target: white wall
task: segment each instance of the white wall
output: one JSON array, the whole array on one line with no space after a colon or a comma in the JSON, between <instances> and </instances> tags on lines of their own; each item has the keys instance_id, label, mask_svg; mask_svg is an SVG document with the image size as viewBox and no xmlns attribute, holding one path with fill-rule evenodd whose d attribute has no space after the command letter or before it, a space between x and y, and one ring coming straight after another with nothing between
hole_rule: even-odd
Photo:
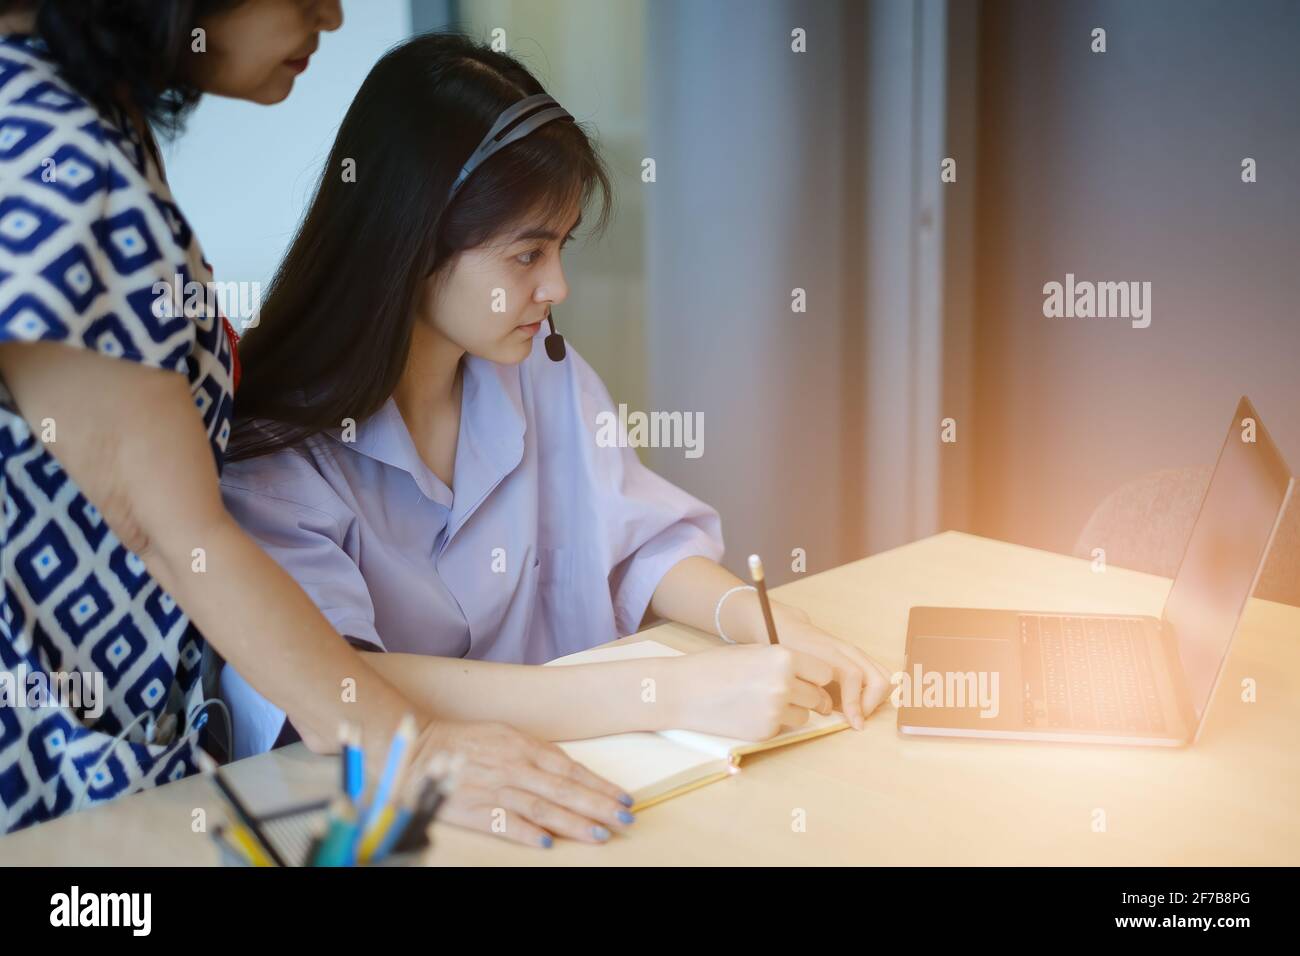
<instances>
[{"instance_id":1,"label":"white wall","mask_svg":"<svg viewBox=\"0 0 1300 956\"><path fill-rule=\"evenodd\" d=\"M792 550L803 549L810 574L858 557L858 488L845 487L855 469L860 433L854 419L862 358L852 336L861 316L857 227L862 162L850 111L861 108L860 84L846 82L845 68L862 59L854 3L820 3L659 0L648 7L647 71L648 155L656 159L657 181L644 191L647 216L647 392L652 410L704 413L704 456L691 461L678 449L655 449L649 460L658 472L717 508L722 516L728 568L743 576L746 554L761 553L769 579L778 585L792 578ZM810 53L790 52L792 24L806 28ZM792 312L794 288L806 290L807 312Z\"/></svg>"},{"instance_id":2,"label":"white wall","mask_svg":"<svg viewBox=\"0 0 1300 956\"><path fill-rule=\"evenodd\" d=\"M410 0L343 0L344 24L338 31L321 35L320 47L287 100L271 107L216 97L205 97L190 117L185 134L165 148L168 178L177 202L195 230L217 281L259 281L263 294L302 217L338 126L365 76L383 52L410 34Z\"/></svg>"},{"instance_id":3,"label":"white wall","mask_svg":"<svg viewBox=\"0 0 1300 956\"><path fill-rule=\"evenodd\" d=\"M1214 463L1238 397L1248 393L1293 469L1300 465L1300 323L1295 306L1300 299L1300 126L1298 122L1300 7L1289 0L1258 0L1249 4L1172 0L1047 4L1024 0L990 6L983 26L980 175L971 181L979 196L978 427L964 432L976 452L976 506L971 530L1033 546L1068 552L1097 503L1118 486L1154 470ZM1042 285L1069 272L1081 279L1151 281L1151 326L1136 330L1123 320L1044 319ZM1107 28L1108 52L1093 55L1087 42L1094 26ZM1240 163L1246 155L1258 161L1258 182L1243 184Z\"/></svg>"}]
</instances>

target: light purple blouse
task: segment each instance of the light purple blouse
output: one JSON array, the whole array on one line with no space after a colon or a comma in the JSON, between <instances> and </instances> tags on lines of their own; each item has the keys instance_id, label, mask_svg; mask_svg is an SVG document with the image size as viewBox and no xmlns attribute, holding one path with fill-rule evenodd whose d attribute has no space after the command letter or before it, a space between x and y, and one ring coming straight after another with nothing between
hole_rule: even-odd
<instances>
[{"instance_id":1,"label":"light purple blouse","mask_svg":"<svg viewBox=\"0 0 1300 956\"><path fill-rule=\"evenodd\" d=\"M371 649L519 663L539 663L632 633L638 628L657 585L672 565L693 554L719 561L724 549L718 512L645 468L632 447L600 446L596 439L600 412L618 415L603 382L571 346L560 364L548 360L538 335L529 359L513 367L466 355L452 492L422 461L393 398L355 429L355 441L345 441L343 428L332 429L291 450L225 465L221 482L225 505L246 531L299 582L339 633ZM221 676L222 693L234 717L236 758L271 748L284 723L284 713L256 693L231 666Z\"/></svg>"}]
</instances>

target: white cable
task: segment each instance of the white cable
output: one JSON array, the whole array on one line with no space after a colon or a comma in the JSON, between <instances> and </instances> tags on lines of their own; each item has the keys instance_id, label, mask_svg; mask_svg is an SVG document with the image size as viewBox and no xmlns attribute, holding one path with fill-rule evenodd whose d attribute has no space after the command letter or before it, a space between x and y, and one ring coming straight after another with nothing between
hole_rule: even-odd
<instances>
[{"instance_id":1,"label":"white cable","mask_svg":"<svg viewBox=\"0 0 1300 956\"><path fill-rule=\"evenodd\" d=\"M220 698L206 698L187 716L186 730L150 762L155 765L173 751L178 749L203 728L203 723L194 726L199 716L211 705L215 705L219 708L225 723L227 745L233 749L233 732L231 716L228 708ZM147 711L138 715L119 732L84 777L81 790L71 809L74 813L79 811L86 797L95 774L126 736L143 720L152 721L153 716L152 712ZM147 736L152 731L146 731Z\"/></svg>"},{"instance_id":2,"label":"white cable","mask_svg":"<svg viewBox=\"0 0 1300 956\"><path fill-rule=\"evenodd\" d=\"M84 777L81 790L71 809L73 813L78 812L89 790L90 784L95 774L115 749L118 744L143 720L152 720L153 716L152 712L146 711L138 715L117 734L98 759L91 767Z\"/></svg>"}]
</instances>

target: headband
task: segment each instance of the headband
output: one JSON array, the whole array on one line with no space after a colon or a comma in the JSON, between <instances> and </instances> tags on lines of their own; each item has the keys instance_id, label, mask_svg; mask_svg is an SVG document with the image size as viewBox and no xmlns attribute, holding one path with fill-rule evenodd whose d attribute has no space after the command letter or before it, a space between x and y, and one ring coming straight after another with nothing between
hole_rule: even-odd
<instances>
[{"instance_id":1,"label":"headband","mask_svg":"<svg viewBox=\"0 0 1300 956\"><path fill-rule=\"evenodd\" d=\"M449 206L462 185L481 164L502 148L528 135L544 124L557 119L573 120L573 116L565 110L550 96L544 93L529 96L514 103L501 113L487 134L464 164L451 188L447 202ZM507 132L507 128L523 118L520 122Z\"/></svg>"}]
</instances>

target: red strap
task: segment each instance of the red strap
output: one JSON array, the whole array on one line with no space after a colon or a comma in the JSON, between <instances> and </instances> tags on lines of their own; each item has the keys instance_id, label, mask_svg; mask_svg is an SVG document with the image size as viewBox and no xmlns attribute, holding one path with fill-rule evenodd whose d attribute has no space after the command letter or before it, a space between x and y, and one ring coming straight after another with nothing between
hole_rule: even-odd
<instances>
[{"instance_id":1,"label":"red strap","mask_svg":"<svg viewBox=\"0 0 1300 956\"><path fill-rule=\"evenodd\" d=\"M241 374L238 346L239 338L229 321L223 315L222 320L231 349L232 357L232 393L237 391Z\"/></svg>"},{"instance_id":2,"label":"red strap","mask_svg":"<svg viewBox=\"0 0 1300 956\"><path fill-rule=\"evenodd\" d=\"M239 338L233 327L223 315L222 321L231 350L232 356L232 395L238 388L241 372L238 348ZM210 278L213 273L212 265L205 258L202 259L204 267L208 270Z\"/></svg>"}]
</instances>

